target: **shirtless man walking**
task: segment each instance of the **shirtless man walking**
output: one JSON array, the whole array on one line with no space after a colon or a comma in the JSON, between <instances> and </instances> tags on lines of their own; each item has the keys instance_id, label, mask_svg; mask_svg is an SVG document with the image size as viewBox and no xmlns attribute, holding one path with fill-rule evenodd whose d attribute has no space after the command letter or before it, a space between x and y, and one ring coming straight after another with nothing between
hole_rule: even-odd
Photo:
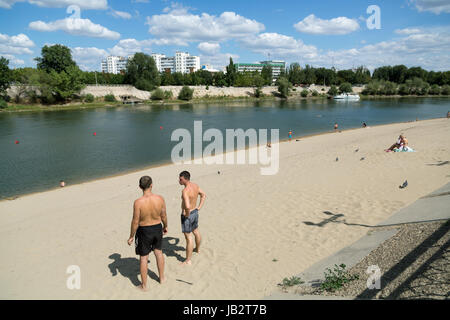
<instances>
[{"instance_id":1,"label":"shirtless man walking","mask_svg":"<svg viewBox=\"0 0 450 320\"><path fill-rule=\"evenodd\" d=\"M140 269L142 284L138 288L147 292L148 260L148 256L152 250L155 255L161 284L165 281L164 270L164 257L162 253L162 244L163 234L167 234L168 230L168 226L165 201L161 196L152 193L152 180L150 176L145 176L140 179L139 184L140 188L143 192L143 196L138 199L134 202L133 215L131 226L130 236L128 240L128 245L132 245L135 236L135 249L136 255L140 255ZM164 227L160 224L163 223Z\"/></svg>"},{"instance_id":2,"label":"shirtless man walking","mask_svg":"<svg viewBox=\"0 0 450 320\"><path fill-rule=\"evenodd\" d=\"M179 183L184 186L182 193L182 213L181 217L182 231L184 233L186 240L186 259L181 265L191 265L191 258L194 251L198 253L200 252L201 236L198 227L199 212L204 204L207 195L202 191L198 185L190 181L190 172L184 171L179 176ZM191 233L194 234L196 246L195 251L193 248L193 243ZM198 195L200 198L200 204L197 206Z\"/></svg>"}]
</instances>

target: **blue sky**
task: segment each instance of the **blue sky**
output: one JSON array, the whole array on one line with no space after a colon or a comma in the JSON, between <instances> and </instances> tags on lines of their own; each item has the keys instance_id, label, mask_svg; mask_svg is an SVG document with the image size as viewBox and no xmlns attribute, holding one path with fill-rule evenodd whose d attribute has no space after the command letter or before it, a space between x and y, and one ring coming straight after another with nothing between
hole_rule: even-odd
<instances>
[{"instance_id":1,"label":"blue sky","mask_svg":"<svg viewBox=\"0 0 450 320\"><path fill-rule=\"evenodd\" d=\"M376 67L388 64L404 64L408 66L421 66L429 70L450 70L450 0L333 0L315 1L293 0L264 1L248 0L206 1L202 0L184 1L146 0L0 0L0 55L9 59L11 67L35 66L34 58L40 56L41 47L46 44L62 44L70 47L74 58L83 70L99 70L101 60L108 55L127 55L135 52L162 53L171 56L179 49L201 57L201 63L220 68L227 64L230 56L237 62L254 62L269 59L277 59L320 67L329 67L333 64L339 69L363 65L372 70ZM366 13L369 5L376 5L380 10L381 29L369 29L366 21L372 14Z\"/></svg>"}]
</instances>

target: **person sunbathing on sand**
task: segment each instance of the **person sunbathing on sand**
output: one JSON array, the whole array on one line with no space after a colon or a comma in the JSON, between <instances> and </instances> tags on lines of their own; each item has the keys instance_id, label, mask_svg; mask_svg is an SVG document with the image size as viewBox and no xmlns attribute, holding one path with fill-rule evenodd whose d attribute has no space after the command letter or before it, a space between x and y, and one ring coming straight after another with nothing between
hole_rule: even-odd
<instances>
[{"instance_id":1,"label":"person sunbathing on sand","mask_svg":"<svg viewBox=\"0 0 450 320\"><path fill-rule=\"evenodd\" d=\"M404 136L402 135L400 135L396 143L394 144L389 148L385 150L387 152L394 151L394 149L399 148L401 147L403 139L404 139Z\"/></svg>"}]
</instances>

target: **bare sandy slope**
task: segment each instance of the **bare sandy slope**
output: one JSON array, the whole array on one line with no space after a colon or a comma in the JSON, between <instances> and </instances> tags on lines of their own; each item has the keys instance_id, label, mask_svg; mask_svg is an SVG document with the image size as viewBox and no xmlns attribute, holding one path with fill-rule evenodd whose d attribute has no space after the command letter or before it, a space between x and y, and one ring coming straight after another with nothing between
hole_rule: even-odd
<instances>
[{"instance_id":1,"label":"bare sandy slope","mask_svg":"<svg viewBox=\"0 0 450 320\"><path fill-rule=\"evenodd\" d=\"M280 172L274 176L261 176L258 166L209 166L205 165L179 166L171 165L27 196L11 201L0 202L0 298L5 299L225 299L258 299L270 294L284 277L295 275L320 260L357 240L367 232L367 228L357 224L374 225L386 219L396 211L449 182L450 177L450 141L450 120L439 119L410 123L395 124L316 136L280 144ZM138 264L133 247L127 246L133 200L141 195L137 187L138 179L145 173L154 178L154 192L164 196L168 207L169 233L164 242L165 246L167 283L161 286L157 281L155 257L150 255L150 292L140 293L134 287L139 283ZM206 205L200 214L200 229L204 237L202 252L193 256L193 266L183 267L178 264L184 257L184 242L180 224L180 202L181 188L178 184L178 173L184 169L190 170L194 179L207 193ZM405 133L416 153L384 153L384 149L393 143L400 133ZM66 286L68 265L78 265L81 269L81 290L69 290ZM308 222L318 223L330 217L324 211L343 214L346 223L328 223L321 227L303 223ZM410 185L404 191L397 188L407 178Z\"/></svg>"}]
</instances>

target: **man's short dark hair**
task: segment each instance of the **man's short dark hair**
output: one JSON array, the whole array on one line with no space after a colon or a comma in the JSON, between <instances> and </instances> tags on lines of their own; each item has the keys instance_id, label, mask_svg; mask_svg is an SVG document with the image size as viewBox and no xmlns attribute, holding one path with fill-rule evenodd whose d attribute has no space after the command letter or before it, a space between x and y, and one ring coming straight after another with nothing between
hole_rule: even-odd
<instances>
[{"instance_id":1,"label":"man's short dark hair","mask_svg":"<svg viewBox=\"0 0 450 320\"><path fill-rule=\"evenodd\" d=\"M142 190L146 190L149 189L152 184L152 178L148 176L144 176L140 179L139 184L139 185Z\"/></svg>"},{"instance_id":2,"label":"man's short dark hair","mask_svg":"<svg viewBox=\"0 0 450 320\"><path fill-rule=\"evenodd\" d=\"M189 172L188 171L184 171L180 173L180 177L184 177L186 180L190 181L191 176Z\"/></svg>"}]
</instances>

